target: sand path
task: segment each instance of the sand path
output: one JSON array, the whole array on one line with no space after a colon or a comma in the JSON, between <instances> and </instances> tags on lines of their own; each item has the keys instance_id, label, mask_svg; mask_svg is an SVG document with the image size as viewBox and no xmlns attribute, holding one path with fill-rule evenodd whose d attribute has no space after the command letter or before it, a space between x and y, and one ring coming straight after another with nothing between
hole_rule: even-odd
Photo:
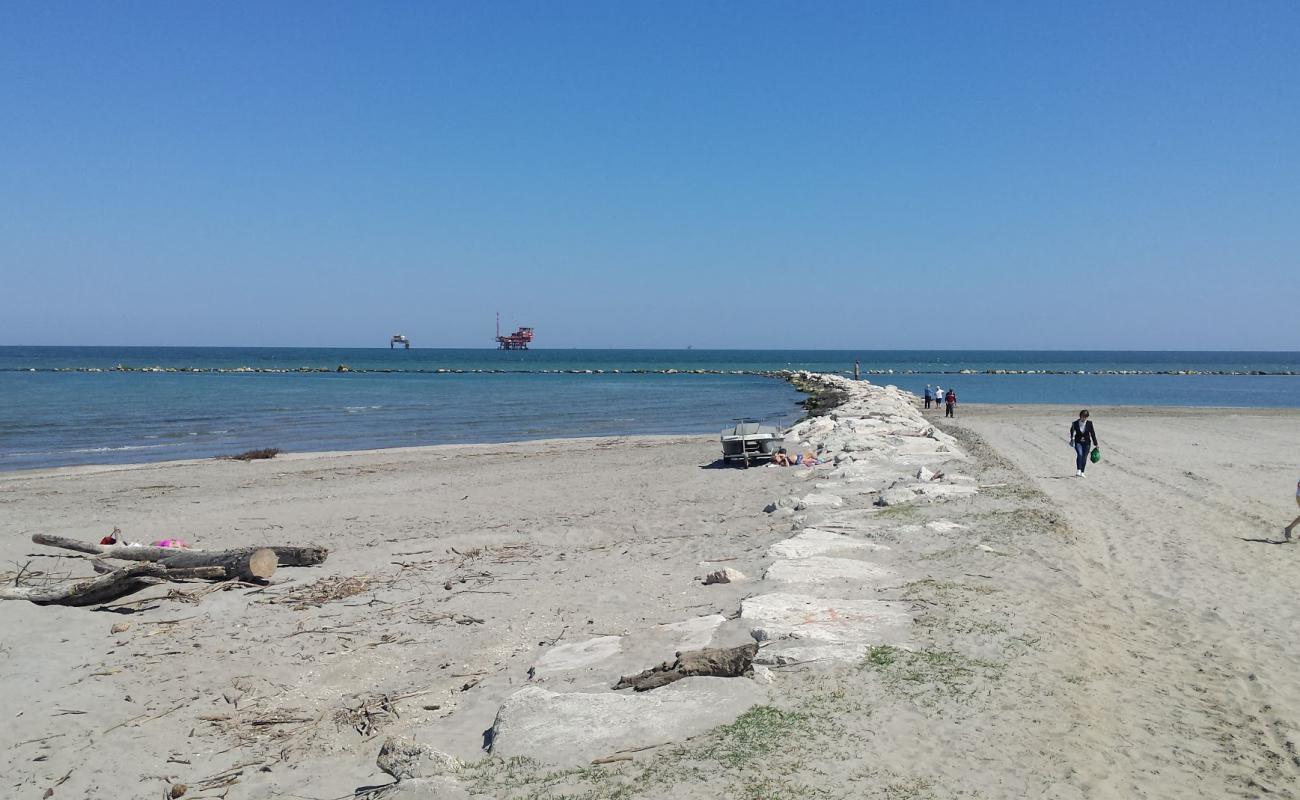
<instances>
[{"instance_id":1,"label":"sand path","mask_svg":"<svg viewBox=\"0 0 1300 800\"><path fill-rule=\"evenodd\" d=\"M1077 536L1074 570L1083 593L1071 619L1078 626L1077 653L1090 677L1079 735L1085 746L1109 751L1114 761L1088 761L1107 765L1082 781L1095 797L1300 796L1300 681L1300 626L1296 598L1300 546L1278 544L1281 527L1294 512L1289 500L1300 450L1300 416L1294 412L1182 410L1175 414L1139 409L1093 410L1105 459L1083 479L1073 478L1073 457L1065 435L1075 409L967 406L958 424L977 433L1022 470L1061 510Z\"/></svg>"}]
</instances>

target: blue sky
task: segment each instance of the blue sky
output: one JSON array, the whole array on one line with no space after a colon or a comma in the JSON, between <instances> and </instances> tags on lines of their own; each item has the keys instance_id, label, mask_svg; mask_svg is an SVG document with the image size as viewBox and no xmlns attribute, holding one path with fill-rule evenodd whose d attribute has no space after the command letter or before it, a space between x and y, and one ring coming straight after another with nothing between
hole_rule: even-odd
<instances>
[{"instance_id":1,"label":"blue sky","mask_svg":"<svg viewBox=\"0 0 1300 800\"><path fill-rule=\"evenodd\" d=\"M399 329L421 346L490 346L494 315L537 327L539 347L1300 349L1300 3L1240 3L605 3L4 3L0 15L0 344L382 345Z\"/></svg>"}]
</instances>

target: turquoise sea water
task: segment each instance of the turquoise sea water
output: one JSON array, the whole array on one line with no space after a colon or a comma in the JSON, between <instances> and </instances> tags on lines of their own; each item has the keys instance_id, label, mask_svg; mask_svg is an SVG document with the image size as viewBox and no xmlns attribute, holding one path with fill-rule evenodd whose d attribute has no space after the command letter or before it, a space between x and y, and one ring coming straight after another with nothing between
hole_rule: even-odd
<instances>
[{"instance_id":1,"label":"turquoise sea water","mask_svg":"<svg viewBox=\"0 0 1300 800\"><path fill-rule=\"evenodd\" d=\"M795 369L847 372L858 358L871 380L919 392L928 383L956 387L962 402L1300 407L1300 353L1206 353L843 351L490 350L269 348L66 348L0 347L0 470L88 463L120 463L229 454L258 446L306 451L597 435L716 432L735 416L796 419L799 395L785 382L751 373L768 370ZM1072 374L986 374L992 370L1067 372ZM133 371L144 368L202 370L197 372ZM1120 373L1273 373L1267 374L1111 374ZM343 363L353 372L334 372Z\"/></svg>"}]
</instances>

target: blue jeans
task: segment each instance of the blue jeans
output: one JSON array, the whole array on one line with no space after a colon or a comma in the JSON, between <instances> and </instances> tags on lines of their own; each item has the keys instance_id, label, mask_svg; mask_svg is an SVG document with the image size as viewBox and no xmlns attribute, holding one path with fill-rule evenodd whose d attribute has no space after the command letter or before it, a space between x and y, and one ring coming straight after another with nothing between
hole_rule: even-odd
<instances>
[{"instance_id":1,"label":"blue jeans","mask_svg":"<svg viewBox=\"0 0 1300 800\"><path fill-rule=\"evenodd\" d=\"M1077 442L1073 445L1076 453L1076 470L1080 472L1085 471L1091 450L1089 443L1085 442Z\"/></svg>"}]
</instances>

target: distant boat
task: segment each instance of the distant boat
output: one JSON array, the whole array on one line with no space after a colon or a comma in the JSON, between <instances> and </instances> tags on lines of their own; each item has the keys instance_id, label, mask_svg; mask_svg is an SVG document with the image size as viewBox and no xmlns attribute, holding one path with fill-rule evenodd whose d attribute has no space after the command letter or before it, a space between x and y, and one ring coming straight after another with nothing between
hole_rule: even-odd
<instances>
[{"instance_id":1,"label":"distant boat","mask_svg":"<svg viewBox=\"0 0 1300 800\"><path fill-rule=\"evenodd\" d=\"M400 343L405 349L410 349L410 340L404 335L399 333L393 335L390 340L390 349L392 349Z\"/></svg>"}]
</instances>

